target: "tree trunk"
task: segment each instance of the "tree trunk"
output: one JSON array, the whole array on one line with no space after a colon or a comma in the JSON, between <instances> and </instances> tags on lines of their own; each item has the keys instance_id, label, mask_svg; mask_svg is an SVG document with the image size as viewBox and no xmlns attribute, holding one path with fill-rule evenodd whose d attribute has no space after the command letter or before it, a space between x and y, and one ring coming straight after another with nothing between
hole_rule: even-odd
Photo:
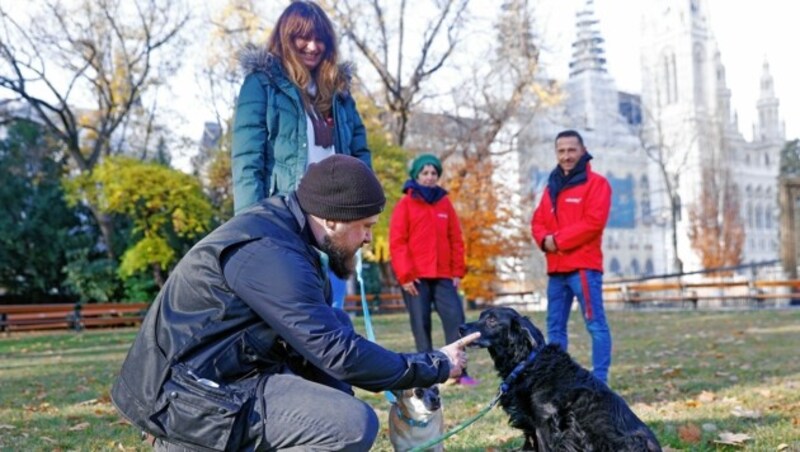
<instances>
[{"instance_id":1,"label":"tree trunk","mask_svg":"<svg viewBox=\"0 0 800 452\"><path fill-rule=\"evenodd\" d=\"M153 264L153 276L154 280L159 288L159 289L163 288L164 284L165 284L165 280L162 269L161 269L160 265L157 264Z\"/></svg>"},{"instance_id":2,"label":"tree trunk","mask_svg":"<svg viewBox=\"0 0 800 452\"><path fill-rule=\"evenodd\" d=\"M99 227L104 244L106 248L106 254L109 259L116 262L116 255L114 251L114 240L113 221L110 215L99 212L94 205L89 207Z\"/></svg>"}]
</instances>

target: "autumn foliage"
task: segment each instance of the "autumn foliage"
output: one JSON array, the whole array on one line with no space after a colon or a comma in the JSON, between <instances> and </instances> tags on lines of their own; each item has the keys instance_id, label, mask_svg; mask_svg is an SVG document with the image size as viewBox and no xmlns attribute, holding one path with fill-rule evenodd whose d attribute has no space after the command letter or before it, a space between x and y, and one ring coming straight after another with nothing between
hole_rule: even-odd
<instances>
[{"instance_id":1,"label":"autumn foliage","mask_svg":"<svg viewBox=\"0 0 800 452\"><path fill-rule=\"evenodd\" d=\"M458 213L464 237L467 271L462 287L469 299L482 298L489 300L493 298L495 288L506 273L504 266L511 265L522 256L530 241L524 227L520 224L519 217L510 204L511 194L507 188L493 179L495 167L491 159L470 155L459 161L449 161L444 174L447 179L445 185L449 192L449 196Z\"/></svg>"},{"instance_id":2,"label":"autumn foliage","mask_svg":"<svg viewBox=\"0 0 800 452\"><path fill-rule=\"evenodd\" d=\"M703 181L701 194L699 199L689 212L689 219L690 223L689 236L692 246L701 258L701 263L705 269L733 266L741 264L745 233L740 214L739 199L733 183L726 172L707 169L703 171Z\"/></svg>"}]
</instances>

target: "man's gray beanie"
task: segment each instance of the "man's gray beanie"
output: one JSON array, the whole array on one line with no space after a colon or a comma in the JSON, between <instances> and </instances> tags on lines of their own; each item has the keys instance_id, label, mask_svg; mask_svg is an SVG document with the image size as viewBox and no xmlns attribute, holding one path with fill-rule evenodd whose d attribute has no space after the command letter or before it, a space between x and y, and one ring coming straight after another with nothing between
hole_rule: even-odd
<instances>
[{"instance_id":1,"label":"man's gray beanie","mask_svg":"<svg viewBox=\"0 0 800 452\"><path fill-rule=\"evenodd\" d=\"M341 154L335 154L316 163L311 164L299 184L296 195L302 209L307 213L323 219L338 221L353 221L363 219L381 213L386 202L382 186L370 168L361 161L353 157Z\"/></svg>"}]
</instances>

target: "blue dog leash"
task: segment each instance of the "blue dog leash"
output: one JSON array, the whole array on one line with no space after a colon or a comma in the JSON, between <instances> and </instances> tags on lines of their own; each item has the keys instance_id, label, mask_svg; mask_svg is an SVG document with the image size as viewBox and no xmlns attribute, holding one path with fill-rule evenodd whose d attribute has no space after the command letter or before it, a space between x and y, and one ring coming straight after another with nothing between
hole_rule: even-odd
<instances>
[{"instance_id":1,"label":"blue dog leash","mask_svg":"<svg viewBox=\"0 0 800 452\"><path fill-rule=\"evenodd\" d=\"M534 361L538 354L538 351L534 349L530 353L526 359L526 360L518 364L500 385L500 393L504 393L508 391L511 383L513 383L525 367Z\"/></svg>"},{"instance_id":2,"label":"blue dog leash","mask_svg":"<svg viewBox=\"0 0 800 452\"><path fill-rule=\"evenodd\" d=\"M538 350L533 350L523 362L519 363L505 379L501 383L499 387L498 392L491 402L474 416L466 420L446 433L411 449L411 452L421 452L439 443L456 434L476 421L490 411L499 401L503 394L507 392L511 385L518 377L525 368L535 360L538 354Z\"/></svg>"},{"instance_id":3,"label":"blue dog leash","mask_svg":"<svg viewBox=\"0 0 800 452\"><path fill-rule=\"evenodd\" d=\"M359 284L359 288L361 297L362 308L364 319L365 328L368 340L372 342L377 342L372 324L369 308L366 298L364 283L362 275L363 262L362 259L362 252L360 248L356 254L356 277ZM384 392L386 398L389 403L395 403L397 398L389 391Z\"/></svg>"}]
</instances>

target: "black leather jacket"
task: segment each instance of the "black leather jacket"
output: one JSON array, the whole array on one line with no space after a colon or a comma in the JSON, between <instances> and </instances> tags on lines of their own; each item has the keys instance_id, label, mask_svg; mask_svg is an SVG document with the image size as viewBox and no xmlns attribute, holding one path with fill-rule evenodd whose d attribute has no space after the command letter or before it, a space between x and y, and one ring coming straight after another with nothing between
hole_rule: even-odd
<instances>
[{"instance_id":1,"label":"black leather jacket","mask_svg":"<svg viewBox=\"0 0 800 452\"><path fill-rule=\"evenodd\" d=\"M228 221L195 245L178 264L150 308L111 392L112 402L128 420L157 437L196 448L212 450L260 449L264 445L260 438L263 402L259 388L267 375L288 371L349 392L351 384L372 391L427 386L447 380L450 365L444 353L398 354L385 349L356 334L348 317L330 306L330 289L303 212L293 195L272 197ZM263 278L269 289L243 300L226 280L223 270L228 258L247 244L258 244L258 252L247 255L246 268L263 270Z\"/></svg>"}]
</instances>

